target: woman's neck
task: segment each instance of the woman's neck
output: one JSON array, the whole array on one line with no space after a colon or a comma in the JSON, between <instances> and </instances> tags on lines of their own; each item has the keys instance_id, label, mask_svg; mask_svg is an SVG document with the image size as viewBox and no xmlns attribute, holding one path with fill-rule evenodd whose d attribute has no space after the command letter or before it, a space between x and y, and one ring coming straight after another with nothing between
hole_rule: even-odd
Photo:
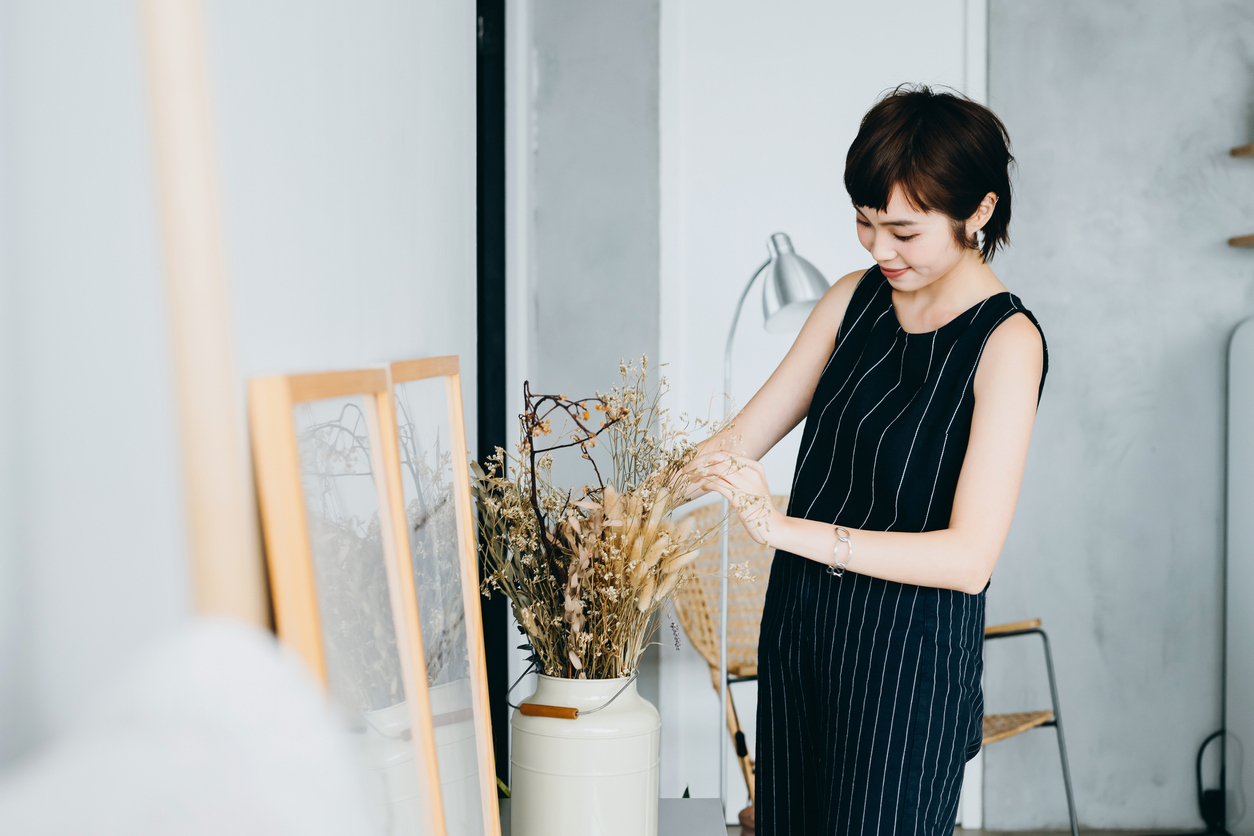
<instances>
[{"instance_id":1,"label":"woman's neck","mask_svg":"<svg viewBox=\"0 0 1254 836\"><path fill-rule=\"evenodd\" d=\"M893 304L904 327L911 331L924 332L935 330L986 298L1006 289L976 250L968 250L950 270L935 280L913 291L893 291Z\"/></svg>"}]
</instances>

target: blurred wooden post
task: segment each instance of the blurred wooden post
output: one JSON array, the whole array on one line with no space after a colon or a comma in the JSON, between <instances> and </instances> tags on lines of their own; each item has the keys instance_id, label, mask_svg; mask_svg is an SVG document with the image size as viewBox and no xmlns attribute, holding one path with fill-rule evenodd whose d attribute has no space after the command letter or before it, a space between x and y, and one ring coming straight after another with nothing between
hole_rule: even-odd
<instances>
[{"instance_id":1,"label":"blurred wooden post","mask_svg":"<svg viewBox=\"0 0 1254 836\"><path fill-rule=\"evenodd\" d=\"M222 215L216 177L202 13L199 0L139 0L165 269L173 364L179 416L188 531L196 606L200 613L230 616L263 626L269 623L254 499L248 469L231 347L230 315L223 245Z\"/></svg>"}]
</instances>

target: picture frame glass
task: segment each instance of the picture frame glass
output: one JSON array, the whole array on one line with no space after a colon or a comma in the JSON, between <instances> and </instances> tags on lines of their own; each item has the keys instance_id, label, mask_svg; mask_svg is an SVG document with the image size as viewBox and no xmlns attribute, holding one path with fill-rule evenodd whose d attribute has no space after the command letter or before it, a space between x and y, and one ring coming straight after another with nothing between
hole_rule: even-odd
<instances>
[{"instance_id":1,"label":"picture frame glass","mask_svg":"<svg viewBox=\"0 0 1254 836\"><path fill-rule=\"evenodd\" d=\"M420 804L420 770L405 687L397 624L400 605L389 576L384 527L380 510L386 494L386 476L378 465L379 438L373 396L354 395L297 403L294 408L302 490L329 693L333 705L342 716L357 745L374 805L389 836L430 836Z\"/></svg>"},{"instance_id":2,"label":"picture frame glass","mask_svg":"<svg viewBox=\"0 0 1254 836\"><path fill-rule=\"evenodd\" d=\"M402 489L421 630L447 836L484 836L484 804L495 804L495 793L485 800L483 772L495 766L482 763L476 734L490 728L478 695L478 660L473 656L465 608L477 604L479 590L466 588L474 570L474 545L463 541L466 527L458 516L465 511L457 493L468 483L455 478L453 467L468 468L463 439L453 434L450 378L438 376L394 384ZM465 562L471 561L469 574Z\"/></svg>"}]
</instances>

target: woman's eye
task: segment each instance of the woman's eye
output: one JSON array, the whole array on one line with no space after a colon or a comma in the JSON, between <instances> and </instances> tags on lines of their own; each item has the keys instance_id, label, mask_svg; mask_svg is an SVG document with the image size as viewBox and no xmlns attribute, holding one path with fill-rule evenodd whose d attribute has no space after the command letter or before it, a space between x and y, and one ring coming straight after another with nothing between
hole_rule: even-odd
<instances>
[{"instance_id":1,"label":"woman's eye","mask_svg":"<svg viewBox=\"0 0 1254 836\"><path fill-rule=\"evenodd\" d=\"M863 227L870 227L870 224L866 221L860 218L856 220L857 225Z\"/></svg>"},{"instance_id":2,"label":"woman's eye","mask_svg":"<svg viewBox=\"0 0 1254 836\"><path fill-rule=\"evenodd\" d=\"M918 234L910 234L912 235L905 236L895 235L894 237L899 241L903 242L907 242L913 240Z\"/></svg>"}]
</instances>

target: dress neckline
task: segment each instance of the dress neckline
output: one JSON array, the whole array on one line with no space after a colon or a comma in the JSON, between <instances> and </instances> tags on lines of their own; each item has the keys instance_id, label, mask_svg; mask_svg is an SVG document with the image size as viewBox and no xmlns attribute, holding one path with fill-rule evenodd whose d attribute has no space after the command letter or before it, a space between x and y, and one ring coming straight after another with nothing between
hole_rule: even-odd
<instances>
[{"instance_id":1,"label":"dress neckline","mask_svg":"<svg viewBox=\"0 0 1254 836\"><path fill-rule=\"evenodd\" d=\"M923 332L911 332L906 330L902 324L894 303L892 299L892 289L881 270L881 277L888 288L888 298L889 306L898 330L909 336L932 336L937 334L964 319L981 308L991 300L1000 296L1012 296L1011 292L1007 290L992 294L977 302L935 329Z\"/></svg>"}]
</instances>

